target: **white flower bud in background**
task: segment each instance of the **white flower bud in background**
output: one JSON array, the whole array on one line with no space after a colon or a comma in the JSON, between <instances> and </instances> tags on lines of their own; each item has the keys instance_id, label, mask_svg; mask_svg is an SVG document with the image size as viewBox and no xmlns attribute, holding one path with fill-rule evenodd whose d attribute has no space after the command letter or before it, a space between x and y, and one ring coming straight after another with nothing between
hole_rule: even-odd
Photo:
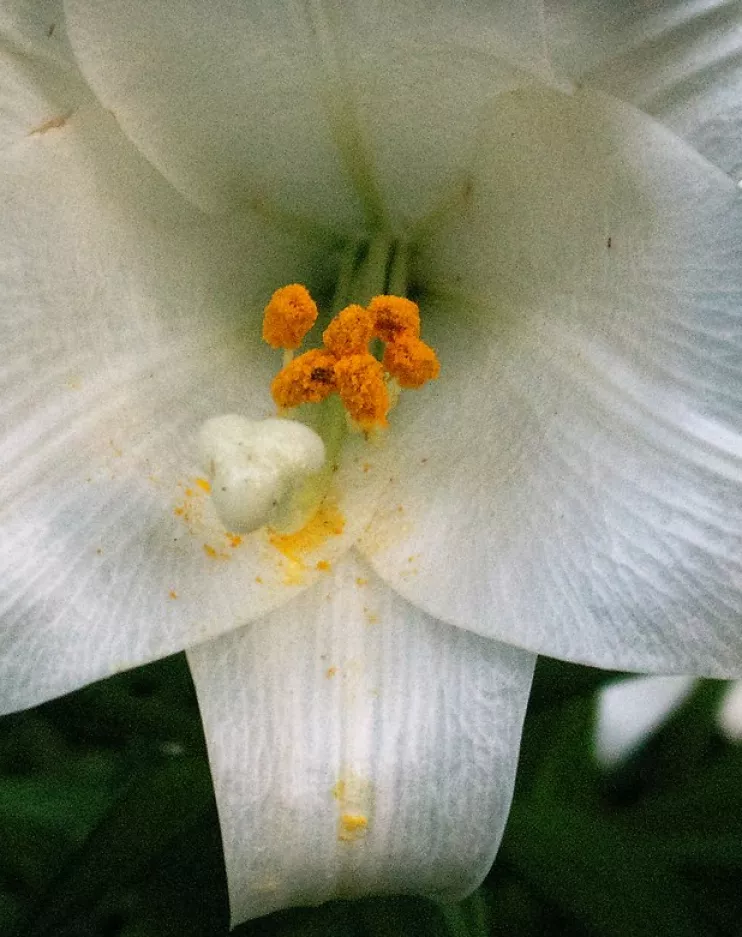
<instances>
[{"instance_id":1,"label":"white flower bud in background","mask_svg":"<svg viewBox=\"0 0 742 937\"><path fill-rule=\"evenodd\" d=\"M639 748L642 743L660 727L691 693L696 682L695 678L688 676L642 676L619 680L605 687L599 694L595 742L595 753L598 763L605 768L611 768L619 764Z\"/></svg>"},{"instance_id":2,"label":"white flower bud in background","mask_svg":"<svg viewBox=\"0 0 742 937\"><path fill-rule=\"evenodd\" d=\"M729 687L724 696L717 718L717 726L721 734L730 742L737 743L742 741L742 681L734 681Z\"/></svg>"},{"instance_id":3,"label":"white flower bud in background","mask_svg":"<svg viewBox=\"0 0 742 937\"><path fill-rule=\"evenodd\" d=\"M301 508L301 491L323 467L325 462L325 447L321 438L310 428L299 422L283 419L250 420L238 415L223 415L209 420L202 426L199 436L201 463L211 482L213 503L225 528L237 532L250 532L267 525L284 533L291 533L298 529L309 519Z\"/></svg>"}]
</instances>

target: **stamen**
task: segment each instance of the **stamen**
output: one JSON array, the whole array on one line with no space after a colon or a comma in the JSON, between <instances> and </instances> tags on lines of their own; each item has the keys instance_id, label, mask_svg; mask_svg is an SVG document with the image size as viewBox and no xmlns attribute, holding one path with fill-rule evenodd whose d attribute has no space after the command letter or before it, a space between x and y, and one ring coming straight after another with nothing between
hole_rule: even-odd
<instances>
[{"instance_id":1,"label":"stamen","mask_svg":"<svg viewBox=\"0 0 742 937\"><path fill-rule=\"evenodd\" d=\"M439 376L440 364L434 350L424 342L419 339L407 334L403 334L386 345L383 360L383 366L397 381L402 388L419 388L428 381L435 379Z\"/></svg>"},{"instance_id":2,"label":"stamen","mask_svg":"<svg viewBox=\"0 0 742 937\"><path fill-rule=\"evenodd\" d=\"M390 295L381 295L372 299L368 307L369 312L375 317L375 335L385 343L393 341L401 334L408 334L416 338L420 336L420 318L418 305L406 298Z\"/></svg>"},{"instance_id":3,"label":"stamen","mask_svg":"<svg viewBox=\"0 0 742 937\"><path fill-rule=\"evenodd\" d=\"M262 338L272 347L294 350L299 347L304 337L316 320L318 313L317 307L306 288L299 284L291 284L275 291L264 311Z\"/></svg>"},{"instance_id":4,"label":"stamen","mask_svg":"<svg viewBox=\"0 0 742 937\"><path fill-rule=\"evenodd\" d=\"M384 370L382 364L369 353L345 356L336 362L334 371L338 392L345 407L352 419L363 429L386 426L390 403L389 395L384 379Z\"/></svg>"},{"instance_id":5,"label":"stamen","mask_svg":"<svg viewBox=\"0 0 742 937\"><path fill-rule=\"evenodd\" d=\"M323 341L326 348L339 358L354 354L362 354L367 351L369 343L374 336L375 316L370 310L359 305L354 304L347 307L338 313L323 333Z\"/></svg>"},{"instance_id":6,"label":"stamen","mask_svg":"<svg viewBox=\"0 0 742 937\"><path fill-rule=\"evenodd\" d=\"M278 407L282 409L291 408L303 403L319 403L328 397L336 388L334 370L336 358L328 352L320 349L313 349L297 357L279 372L273 380L271 386L271 394Z\"/></svg>"}]
</instances>

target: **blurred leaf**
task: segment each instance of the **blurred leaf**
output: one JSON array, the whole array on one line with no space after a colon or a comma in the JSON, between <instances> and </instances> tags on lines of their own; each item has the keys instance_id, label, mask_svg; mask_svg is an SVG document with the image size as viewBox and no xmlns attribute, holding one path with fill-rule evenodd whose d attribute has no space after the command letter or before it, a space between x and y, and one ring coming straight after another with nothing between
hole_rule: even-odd
<instances>
[{"instance_id":1,"label":"blurred leaf","mask_svg":"<svg viewBox=\"0 0 742 937\"><path fill-rule=\"evenodd\" d=\"M0 822L5 830L9 823L24 821L55 828L69 837L73 843L79 843L102 814L109 800L114 786L110 764L94 756L67 766L74 769L27 778L0 778Z\"/></svg>"},{"instance_id":2,"label":"blurred leaf","mask_svg":"<svg viewBox=\"0 0 742 937\"><path fill-rule=\"evenodd\" d=\"M192 752L204 752L204 745L194 690L184 653L178 654L88 686L45 707L48 715L61 730L73 734L77 740L98 741L108 744L141 744L142 740L155 741L178 745Z\"/></svg>"},{"instance_id":3,"label":"blurred leaf","mask_svg":"<svg viewBox=\"0 0 742 937\"><path fill-rule=\"evenodd\" d=\"M181 756L159 761L140 773L130 784L52 885L36 917L28 931L29 936L56 933L69 918L92 905L113 886L120 886L133 880L149 866L176 835L191 826L214 802L208 766L202 759Z\"/></svg>"},{"instance_id":4,"label":"blurred leaf","mask_svg":"<svg viewBox=\"0 0 742 937\"><path fill-rule=\"evenodd\" d=\"M510 863L544 894L567 910L586 926L607 937L662 937L696 937L702 933L695 915L691 889L675 868L650 856L644 856L631 841L612 835L578 811L559 810L551 804L548 823L539 829L538 818L514 816L509 832L508 858Z\"/></svg>"},{"instance_id":5,"label":"blurred leaf","mask_svg":"<svg viewBox=\"0 0 742 937\"><path fill-rule=\"evenodd\" d=\"M702 934L692 891L679 866L653 848L650 837L625 828L618 813L604 809L602 775L592 755L596 710L592 699L575 696L550 710L537 710L530 715L526 777L520 778L500 857L549 901L554 902L592 933L614 937L662 937L689 937Z\"/></svg>"},{"instance_id":6,"label":"blurred leaf","mask_svg":"<svg viewBox=\"0 0 742 937\"><path fill-rule=\"evenodd\" d=\"M441 909L447 926L450 937L487 937L491 934L490 915L483 889L478 889L465 900L455 905L442 905Z\"/></svg>"},{"instance_id":7,"label":"blurred leaf","mask_svg":"<svg viewBox=\"0 0 742 937\"><path fill-rule=\"evenodd\" d=\"M352 902L332 902L313 909L303 908L290 909L273 914L267 917L249 921L232 931L231 937L358 937L352 918Z\"/></svg>"},{"instance_id":8,"label":"blurred leaf","mask_svg":"<svg viewBox=\"0 0 742 937\"><path fill-rule=\"evenodd\" d=\"M403 896L371 899L356 902L352 905L354 921L356 925L354 933L366 937L396 937L403 934L413 937L448 937L452 932L446 927L445 909L435 903L419 898ZM452 937L459 937L458 931Z\"/></svg>"},{"instance_id":9,"label":"blurred leaf","mask_svg":"<svg viewBox=\"0 0 742 937\"><path fill-rule=\"evenodd\" d=\"M626 676L622 673L607 671L540 656L537 661L529 704L529 709L533 712L549 707L557 706L577 696L585 698L590 697L604 685Z\"/></svg>"}]
</instances>

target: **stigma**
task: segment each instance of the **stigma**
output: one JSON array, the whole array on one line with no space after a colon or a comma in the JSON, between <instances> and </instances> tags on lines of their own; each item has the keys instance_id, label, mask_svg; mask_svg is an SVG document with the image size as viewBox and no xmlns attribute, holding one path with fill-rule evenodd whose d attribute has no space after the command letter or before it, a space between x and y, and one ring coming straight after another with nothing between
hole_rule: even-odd
<instances>
[{"instance_id":1,"label":"stigma","mask_svg":"<svg viewBox=\"0 0 742 937\"><path fill-rule=\"evenodd\" d=\"M299 530L307 520L305 507L306 490L321 471L326 461L325 446L320 436L303 423L284 419L270 419L252 421L242 416L231 414L210 419L200 429L199 444L202 466L210 480L212 501L221 521L228 530L240 533L250 532L266 526L286 534Z\"/></svg>"},{"instance_id":2,"label":"stigma","mask_svg":"<svg viewBox=\"0 0 742 937\"><path fill-rule=\"evenodd\" d=\"M390 410L397 395L389 390L394 382L403 389L416 389L439 376L440 366L435 351L420 338L420 317L418 305L405 297L382 295L373 298L367 306L352 304L345 307L332 320L322 334L322 347L312 349L288 361L272 381L271 394L281 413L305 403L320 403L333 393L338 395L352 424L365 432L386 427ZM275 301L279 289L265 308L263 334L289 336L293 344L271 344L291 352L298 347L294 337L303 330L302 338L312 328L304 309L287 302L279 306ZM375 339L384 345L383 357L379 360L369 350ZM296 290L295 284L283 290Z\"/></svg>"}]
</instances>

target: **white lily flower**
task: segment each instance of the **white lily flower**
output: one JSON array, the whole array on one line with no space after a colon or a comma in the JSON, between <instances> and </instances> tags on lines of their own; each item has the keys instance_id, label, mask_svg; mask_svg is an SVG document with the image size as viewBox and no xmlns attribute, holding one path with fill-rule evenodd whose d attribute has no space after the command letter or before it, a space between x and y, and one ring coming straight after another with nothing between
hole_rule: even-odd
<instances>
[{"instance_id":1,"label":"white lily flower","mask_svg":"<svg viewBox=\"0 0 742 937\"><path fill-rule=\"evenodd\" d=\"M1 4L2 264L4 359L0 405L0 707L7 712L186 647L200 702L222 825L233 921L339 895L408 891L455 899L476 887L491 863L505 823L535 655L541 653L612 668L732 676L742 672L741 419L742 202L730 173L739 135L688 122L741 19L738 4L658 3L650 17L618 13L602 23L589 2L544 13L539 2L166 0L15 2ZM348 433L337 448L318 530L298 546L263 528L241 536L224 529L207 490L197 448L201 424L228 413L256 422L276 416L268 388L281 362L260 340L261 310L276 287L300 281L320 300L331 296L358 243L373 244L377 281L390 256L410 258L398 276L419 295L423 334L442 362L440 380L401 396L380 444ZM699 94L682 86L675 49L693 58ZM716 114L731 106L719 91Z\"/></svg>"}]
</instances>

